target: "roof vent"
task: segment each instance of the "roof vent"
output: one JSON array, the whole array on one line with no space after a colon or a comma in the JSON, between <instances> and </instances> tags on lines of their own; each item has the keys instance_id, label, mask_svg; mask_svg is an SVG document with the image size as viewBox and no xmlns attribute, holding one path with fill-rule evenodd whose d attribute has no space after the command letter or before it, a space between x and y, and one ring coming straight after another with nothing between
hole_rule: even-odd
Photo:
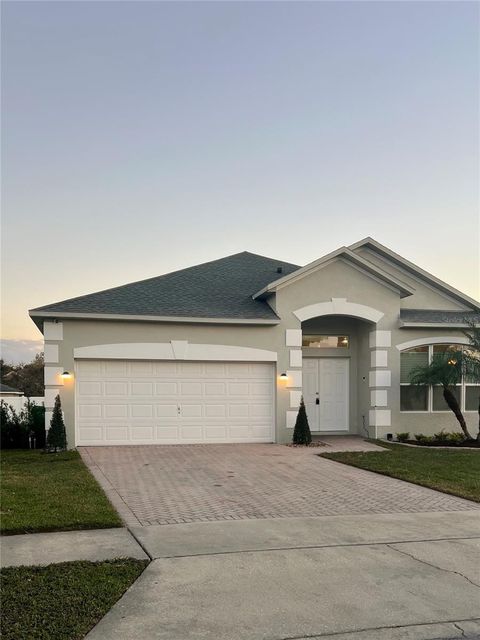
<instances>
[{"instance_id":1,"label":"roof vent","mask_svg":"<svg viewBox=\"0 0 480 640\"><path fill-rule=\"evenodd\" d=\"M282 266L278 266L276 270L277 273L279 274L283 273L283 268Z\"/></svg>"}]
</instances>

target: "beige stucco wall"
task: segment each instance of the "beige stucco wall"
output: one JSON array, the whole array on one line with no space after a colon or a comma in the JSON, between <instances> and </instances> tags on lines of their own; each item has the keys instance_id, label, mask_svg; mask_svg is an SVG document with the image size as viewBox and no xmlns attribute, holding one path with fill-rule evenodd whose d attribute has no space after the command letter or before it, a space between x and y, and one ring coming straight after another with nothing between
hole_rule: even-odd
<instances>
[{"instance_id":1,"label":"beige stucco wall","mask_svg":"<svg viewBox=\"0 0 480 640\"><path fill-rule=\"evenodd\" d=\"M279 289L271 302L282 321L277 325L250 325L176 323L99 320L62 320L62 338L46 336L46 348L53 356L46 363L46 397L51 397L59 390L65 415L69 445L74 445L74 378L61 383L60 373L64 370L75 372L73 349L78 347L118 343L164 343L173 340L186 340L190 343L239 346L266 349L277 353L276 436L278 442L288 442L292 436L291 422L297 408L291 406L292 399L291 390L301 391L301 386L293 386L293 381L302 366L291 366L290 351L302 349L286 344L286 330L302 330L302 324L293 312L303 307L339 298L380 311L383 315L377 323L344 317L325 317L304 321L303 330L350 335L352 340L348 355L351 361L350 374L350 432L364 434L364 423L368 428L369 434L380 436L398 431L422 432L430 434L442 428L452 430L456 428L454 416L449 413L415 414L400 413L400 354L396 345L412 339L440 336L463 337L461 330L434 329L399 329L400 306L405 306L405 300L395 291L343 261L338 260L320 270ZM371 345L371 333L377 331L386 332L391 344L380 349L387 352L387 366L372 369L371 355L377 348ZM371 371L391 372L391 384L378 387L370 386ZM372 393L376 388L387 392L387 405L379 409L372 406ZM434 303L432 298L417 296L416 307L425 308ZM474 431L478 416L473 412L466 415L470 426ZM287 384L277 376L286 370L293 374ZM388 424L375 426L370 423L374 420L388 420ZM438 308L449 308L446 303L436 301Z\"/></svg>"}]
</instances>

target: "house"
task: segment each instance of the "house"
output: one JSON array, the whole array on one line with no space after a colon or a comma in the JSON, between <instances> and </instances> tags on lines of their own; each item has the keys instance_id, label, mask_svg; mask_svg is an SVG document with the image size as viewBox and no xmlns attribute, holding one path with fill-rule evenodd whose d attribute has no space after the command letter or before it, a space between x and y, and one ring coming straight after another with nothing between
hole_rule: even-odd
<instances>
[{"instance_id":1,"label":"house","mask_svg":"<svg viewBox=\"0 0 480 640\"><path fill-rule=\"evenodd\" d=\"M165 275L33 309L29 314L45 336L45 401L48 426L56 394L60 394L66 422L69 445L110 445L290 441L302 394L305 400L310 426L314 434L357 434L381 437L396 431L431 434L443 428L456 429L456 420L444 403L440 388L421 388L409 386L409 370L452 345L464 345L468 342L462 330L469 319L480 320L480 304L369 237L348 247L341 248L303 267L245 252ZM469 425L474 427L480 388L464 380L457 390Z\"/></svg>"},{"instance_id":2,"label":"house","mask_svg":"<svg viewBox=\"0 0 480 640\"><path fill-rule=\"evenodd\" d=\"M23 392L13 388L5 384L1 383L0 384L0 399L9 398L16 398L22 396L23 396Z\"/></svg>"}]
</instances>

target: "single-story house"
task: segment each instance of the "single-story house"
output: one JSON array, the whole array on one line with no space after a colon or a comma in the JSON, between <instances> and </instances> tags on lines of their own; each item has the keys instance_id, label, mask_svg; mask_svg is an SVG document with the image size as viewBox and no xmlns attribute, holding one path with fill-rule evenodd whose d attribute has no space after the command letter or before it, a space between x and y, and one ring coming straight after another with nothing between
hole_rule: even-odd
<instances>
[{"instance_id":1,"label":"single-story house","mask_svg":"<svg viewBox=\"0 0 480 640\"><path fill-rule=\"evenodd\" d=\"M409 385L409 370L452 346L469 343L462 330L469 319L479 320L480 304L369 237L348 247L343 247L303 267L244 252L153 278L33 309L29 314L45 337L45 398L47 427L56 395L60 394L66 423L69 446L155 444L269 442L290 442L302 394L312 434L358 434L381 438L390 432L432 433L456 428L456 420L443 401L441 388L420 388ZM474 429L480 387L465 380L456 389L469 425Z\"/></svg>"},{"instance_id":2,"label":"single-story house","mask_svg":"<svg viewBox=\"0 0 480 640\"><path fill-rule=\"evenodd\" d=\"M3 383L0 383L0 399L9 398L16 398L22 396L23 396L23 392Z\"/></svg>"}]
</instances>

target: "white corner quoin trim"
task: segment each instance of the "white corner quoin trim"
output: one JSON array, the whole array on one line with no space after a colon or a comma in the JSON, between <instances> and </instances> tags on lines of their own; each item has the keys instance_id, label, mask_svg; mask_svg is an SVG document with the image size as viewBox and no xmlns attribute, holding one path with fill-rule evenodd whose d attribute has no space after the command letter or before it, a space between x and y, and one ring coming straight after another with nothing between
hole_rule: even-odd
<instances>
[{"instance_id":1,"label":"white corner quoin trim","mask_svg":"<svg viewBox=\"0 0 480 640\"><path fill-rule=\"evenodd\" d=\"M432 337L428 338L422 338L416 339L401 343L396 345L396 347L399 351L420 346L438 344L454 344L469 345L470 343L467 337L461 337L455 336L449 335L451 336Z\"/></svg>"},{"instance_id":2,"label":"white corner quoin trim","mask_svg":"<svg viewBox=\"0 0 480 640\"><path fill-rule=\"evenodd\" d=\"M59 322L49 321L44 321L44 340L50 340L63 341L63 323Z\"/></svg>"},{"instance_id":3,"label":"white corner quoin trim","mask_svg":"<svg viewBox=\"0 0 480 640\"><path fill-rule=\"evenodd\" d=\"M187 341L172 341L168 343L130 343L108 344L74 348L74 359L121 359L144 360L178 360L237 361L277 362L277 353L272 351L247 347L207 344L192 344Z\"/></svg>"},{"instance_id":4,"label":"white corner quoin trim","mask_svg":"<svg viewBox=\"0 0 480 640\"><path fill-rule=\"evenodd\" d=\"M302 329L286 329L286 346L295 347L302 347Z\"/></svg>"},{"instance_id":5,"label":"white corner quoin trim","mask_svg":"<svg viewBox=\"0 0 480 640\"><path fill-rule=\"evenodd\" d=\"M311 318L328 315L344 315L364 319L376 323L384 316L383 312L368 306L356 303L350 302L343 298L332 298L331 301L320 302L302 307L292 312L302 322Z\"/></svg>"},{"instance_id":6,"label":"white corner quoin trim","mask_svg":"<svg viewBox=\"0 0 480 640\"><path fill-rule=\"evenodd\" d=\"M383 348L391 346L391 331L385 330L377 330L369 333L369 344L370 348L379 348L379 347Z\"/></svg>"}]
</instances>

